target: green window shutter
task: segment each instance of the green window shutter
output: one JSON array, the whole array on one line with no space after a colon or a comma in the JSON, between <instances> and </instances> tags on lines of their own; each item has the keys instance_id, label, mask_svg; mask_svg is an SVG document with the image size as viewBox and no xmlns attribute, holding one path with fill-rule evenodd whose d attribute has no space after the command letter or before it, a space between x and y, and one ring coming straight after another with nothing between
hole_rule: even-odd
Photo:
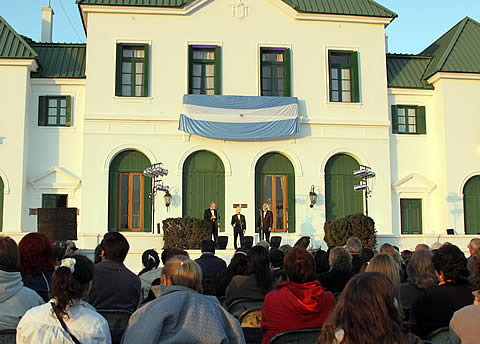
<instances>
[{"instance_id":1,"label":"green window shutter","mask_svg":"<svg viewBox=\"0 0 480 344\"><path fill-rule=\"evenodd\" d=\"M392 133L398 133L398 106L394 105L393 105L391 107L391 115L392 129Z\"/></svg>"},{"instance_id":2,"label":"green window shutter","mask_svg":"<svg viewBox=\"0 0 480 344\"><path fill-rule=\"evenodd\" d=\"M121 81L122 61L122 44L117 44L116 47L116 69L115 86L116 84L115 91L115 95L117 96L121 96Z\"/></svg>"},{"instance_id":3,"label":"green window shutter","mask_svg":"<svg viewBox=\"0 0 480 344\"><path fill-rule=\"evenodd\" d=\"M3 230L3 202L4 196L4 184L2 178L0 178L0 232L4 231Z\"/></svg>"},{"instance_id":4,"label":"green window shutter","mask_svg":"<svg viewBox=\"0 0 480 344\"><path fill-rule=\"evenodd\" d=\"M191 94L192 94L192 84L193 66L193 62L192 64L193 58L193 46L189 45L188 48L188 93Z\"/></svg>"},{"instance_id":5,"label":"green window shutter","mask_svg":"<svg viewBox=\"0 0 480 344\"><path fill-rule=\"evenodd\" d=\"M66 122L65 126L69 127L70 125L71 127L71 117L72 107L71 100L71 96L66 96Z\"/></svg>"},{"instance_id":6,"label":"green window shutter","mask_svg":"<svg viewBox=\"0 0 480 344\"><path fill-rule=\"evenodd\" d=\"M222 70L221 65L222 59L221 52L221 48L222 47L218 46L215 49L215 67L214 71L215 75L215 86L214 84L215 90L215 95L220 95L221 93L221 83L222 77L221 70Z\"/></svg>"},{"instance_id":7,"label":"green window shutter","mask_svg":"<svg viewBox=\"0 0 480 344\"><path fill-rule=\"evenodd\" d=\"M480 234L480 176L474 176L468 180L464 187L463 192L464 221L464 230L466 235Z\"/></svg>"},{"instance_id":8,"label":"green window shutter","mask_svg":"<svg viewBox=\"0 0 480 344\"><path fill-rule=\"evenodd\" d=\"M360 94L359 75L358 52L352 52L351 57L350 55L352 68L351 71L351 76L352 102L356 103L360 102Z\"/></svg>"},{"instance_id":9,"label":"green window shutter","mask_svg":"<svg viewBox=\"0 0 480 344\"><path fill-rule=\"evenodd\" d=\"M48 103L48 97L46 96L40 96L39 99L38 121L38 125L41 126L46 126L47 124Z\"/></svg>"},{"instance_id":10,"label":"green window shutter","mask_svg":"<svg viewBox=\"0 0 480 344\"><path fill-rule=\"evenodd\" d=\"M422 199L400 199L401 217L401 234L422 234Z\"/></svg>"},{"instance_id":11,"label":"green window shutter","mask_svg":"<svg viewBox=\"0 0 480 344\"><path fill-rule=\"evenodd\" d=\"M144 46L144 96L147 97L149 96L149 46L150 45L146 44Z\"/></svg>"},{"instance_id":12,"label":"green window shutter","mask_svg":"<svg viewBox=\"0 0 480 344\"><path fill-rule=\"evenodd\" d=\"M291 58L290 53L291 55L290 49L286 48L284 54L285 61L284 64L284 74L285 86L284 84L285 90L285 96L290 97L291 95Z\"/></svg>"},{"instance_id":13,"label":"green window shutter","mask_svg":"<svg viewBox=\"0 0 480 344\"><path fill-rule=\"evenodd\" d=\"M416 109L416 133L419 134L426 134L426 123L425 106L417 106Z\"/></svg>"}]
</instances>

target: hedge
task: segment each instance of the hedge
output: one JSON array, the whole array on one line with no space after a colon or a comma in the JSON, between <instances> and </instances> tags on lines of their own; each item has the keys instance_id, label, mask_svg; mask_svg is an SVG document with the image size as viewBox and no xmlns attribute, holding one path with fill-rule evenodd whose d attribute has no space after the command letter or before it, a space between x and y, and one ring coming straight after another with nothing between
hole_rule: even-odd
<instances>
[{"instance_id":1,"label":"hedge","mask_svg":"<svg viewBox=\"0 0 480 344\"><path fill-rule=\"evenodd\" d=\"M368 247L372 249L376 249L376 234L375 223L373 219L364 215L359 214L357 215L350 215L343 218L326 222L324 226L324 231L325 233L324 240L329 247L344 246L348 238L352 237L356 237L360 239L363 247Z\"/></svg>"},{"instance_id":2,"label":"hedge","mask_svg":"<svg viewBox=\"0 0 480 344\"><path fill-rule=\"evenodd\" d=\"M210 238L210 234L206 220L190 217L186 217L184 218L168 218L162 221L164 237L164 248L168 248L177 247L185 249L199 249L202 240Z\"/></svg>"}]
</instances>

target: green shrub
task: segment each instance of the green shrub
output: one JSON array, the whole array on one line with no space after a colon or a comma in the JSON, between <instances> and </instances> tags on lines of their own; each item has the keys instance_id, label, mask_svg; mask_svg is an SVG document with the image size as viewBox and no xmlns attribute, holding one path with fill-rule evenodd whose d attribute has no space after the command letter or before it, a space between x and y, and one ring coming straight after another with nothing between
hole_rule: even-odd
<instances>
[{"instance_id":1,"label":"green shrub","mask_svg":"<svg viewBox=\"0 0 480 344\"><path fill-rule=\"evenodd\" d=\"M164 246L166 248L178 247L185 249L199 249L202 240L210 238L210 234L206 220L188 217L187 217L185 218L168 218L163 220Z\"/></svg>"},{"instance_id":2,"label":"green shrub","mask_svg":"<svg viewBox=\"0 0 480 344\"><path fill-rule=\"evenodd\" d=\"M375 224L373 219L363 215L360 214L356 215L350 215L343 218L331 221L327 221L324 226L325 235L324 239L328 246L344 246L348 238L353 237L358 237L361 241L363 247L368 247L372 249L376 249L376 233Z\"/></svg>"}]
</instances>

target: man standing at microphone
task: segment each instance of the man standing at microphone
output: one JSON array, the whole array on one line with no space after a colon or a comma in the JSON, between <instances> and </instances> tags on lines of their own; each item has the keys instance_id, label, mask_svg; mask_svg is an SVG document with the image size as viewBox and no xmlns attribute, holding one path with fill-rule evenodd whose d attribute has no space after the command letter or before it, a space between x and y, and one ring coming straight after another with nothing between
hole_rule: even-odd
<instances>
[{"instance_id":1,"label":"man standing at microphone","mask_svg":"<svg viewBox=\"0 0 480 344\"><path fill-rule=\"evenodd\" d=\"M216 206L215 202L211 202L209 208L204 211L204 218L208 223L210 232L213 237L213 239L215 243L217 242L218 234L218 221L220 220Z\"/></svg>"},{"instance_id":2,"label":"man standing at microphone","mask_svg":"<svg viewBox=\"0 0 480 344\"><path fill-rule=\"evenodd\" d=\"M263 210L260 211L258 220L259 228L260 240L263 240L265 235L265 239L268 243L270 238L270 233L272 229L273 225L273 214L268 208L268 204L264 202L263 206Z\"/></svg>"},{"instance_id":3,"label":"man standing at microphone","mask_svg":"<svg viewBox=\"0 0 480 344\"><path fill-rule=\"evenodd\" d=\"M237 237L240 236L240 247L244 246L243 245L244 234L246 229L246 224L245 217L241 212L241 207L237 207L236 210L236 214L233 215L231 221L231 225L233 226L234 234L234 246L235 250L238 248L237 243Z\"/></svg>"}]
</instances>

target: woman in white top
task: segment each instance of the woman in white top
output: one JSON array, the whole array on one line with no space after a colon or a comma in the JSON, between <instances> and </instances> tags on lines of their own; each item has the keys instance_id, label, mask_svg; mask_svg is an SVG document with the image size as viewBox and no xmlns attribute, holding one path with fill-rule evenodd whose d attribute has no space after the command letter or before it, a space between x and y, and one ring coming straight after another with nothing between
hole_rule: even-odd
<instances>
[{"instance_id":1,"label":"woman in white top","mask_svg":"<svg viewBox=\"0 0 480 344\"><path fill-rule=\"evenodd\" d=\"M93 278L94 270L93 264L87 257L80 255L74 255L63 259L61 265L54 273L52 277L50 295L52 299L49 303L30 309L23 317L17 326L17 343L69 343L79 344L94 343L111 344L111 337L107 321L90 305L80 299L88 294L89 287Z\"/></svg>"}]
</instances>

